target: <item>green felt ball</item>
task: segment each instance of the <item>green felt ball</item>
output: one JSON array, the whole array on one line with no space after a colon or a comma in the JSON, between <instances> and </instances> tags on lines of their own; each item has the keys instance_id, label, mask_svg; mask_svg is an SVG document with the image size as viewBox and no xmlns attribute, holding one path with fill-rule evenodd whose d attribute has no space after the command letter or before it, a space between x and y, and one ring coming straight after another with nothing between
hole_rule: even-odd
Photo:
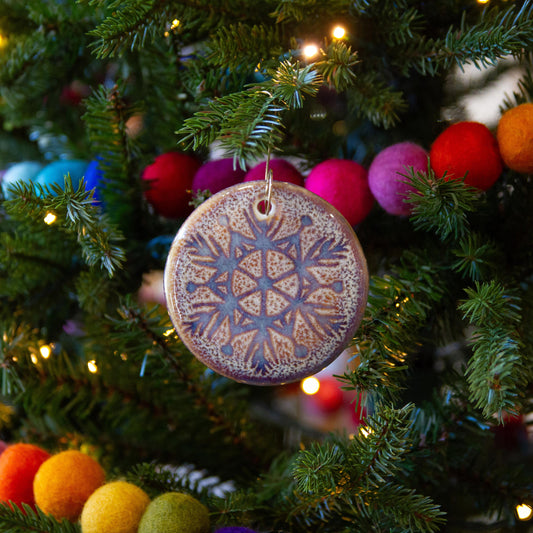
<instances>
[{"instance_id":1,"label":"green felt ball","mask_svg":"<svg viewBox=\"0 0 533 533\"><path fill-rule=\"evenodd\" d=\"M208 533L210 530L210 525L208 509L195 498L187 494L174 492L170 492L161 495L155 498L148 506L140 522L138 533Z\"/></svg>"}]
</instances>

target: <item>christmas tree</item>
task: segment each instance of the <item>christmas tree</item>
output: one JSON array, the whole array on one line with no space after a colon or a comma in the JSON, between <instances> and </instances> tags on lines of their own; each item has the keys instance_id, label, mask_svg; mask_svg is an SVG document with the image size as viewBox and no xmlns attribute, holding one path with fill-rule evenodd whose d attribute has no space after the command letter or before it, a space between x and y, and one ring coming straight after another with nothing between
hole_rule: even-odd
<instances>
[{"instance_id":1,"label":"christmas tree","mask_svg":"<svg viewBox=\"0 0 533 533\"><path fill-rule=\"evenodd\" d=\"M336 532L529 531L533 496L531 412L533 404L533 7L531 0L261 0L0 0L0 167L2 174L0 273L1 438L8 446L0 458L0 531L74 532L179 531ZM194 205L203 214L221 198L238 199L244 179L272 185L259 214L269 218L271 203L285 194L323 199L326 212L354 229L366 260L348 268L323 294L334 299L357 269L360 310L345 310L328 325L326 312L309 324L293 355L306 343L325 345L349 316L355 328L335 363L330 352L312 373L320 389L313 397L300 390L303 374L266 386L209 368L187 340L191 330L218 331L222 350L230 359L231 329L218 321L214 303L203 307L196 325L179 328L181 299L163 273L177 232L188 225ZM47 486L42 465L68 451L82 452L103 467L105 479L91 462L74 488L78 465L62 478L55 466L48 478L62 479L68 494L84 485L83 513L53 511L63 496ZM341 253L334 234L314 234L309 255L289 252L311 222L307 212L299 212L301 225L286 232L287 263L334 265ZM24 476L5 472L23 463L6 452L22 442L46 451L29 475L29 494L15 501ZM285 373L280 344L264 342L250 359L253 373L270 379L274 359ZM203 276L222 256L215 238L205 239L193 229L194 250L205 259L196 275ZM268 235L258 221L254 235L234 245L243 249ZM200 291L184 266L171 276L186 279L185 292ZM90 502L98 491L117 488L119 495ZM128 525L121 511L134 504L138 518ZM190 495L179 505L159 498L169 494ZM189 519L175 518L173 506L186 505ZM245 307L242 299L229 309L234 314ZM285 314L278 327L295 326ZM485 115L476 114L471 103L480 103ZM290 172L298 186L284 184ZM277 304L289 306L286 293Z\"/></svg>"}]
</instances>

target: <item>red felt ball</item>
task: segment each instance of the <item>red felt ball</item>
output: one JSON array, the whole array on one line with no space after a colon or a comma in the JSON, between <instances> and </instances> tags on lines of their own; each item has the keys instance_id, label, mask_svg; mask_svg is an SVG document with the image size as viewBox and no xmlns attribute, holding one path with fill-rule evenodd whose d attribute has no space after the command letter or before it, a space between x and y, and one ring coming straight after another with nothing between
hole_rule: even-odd
<instances>
[{"instance_id":1,"label":"red felt ball","mask_svg":"<svg viewBox=\"0 0 533 533\"><path fill-rule=\"evenodd\" d=\"M336 411L344 404L344 397L341 385L335 378L320 378L320 386L318 390L314 395L310 396L311 401L319 410L325 413L331 413Z\"/></svg>"},{"instance_id":2,"label":"red felt ball","mask_svg":"<svg viewBox=\"0 0 533 533\"><path fill-rule=\"evenodd\" d=\"M313 192L327 201L332 205L345 217L349 224L353 226L360 223L370 212L374 203L374 198L368 184L368 177L366 169L355 161L340 159L331 159L323 162L314 167L307 178L305 186L309 191Z\"/></svg>"},{"instance_id":3,"label":"red felt ball","mask_svg":"<svg viewBox=\"0 0 533 533\"><path fill-rule=\"evenodd\" d=\"M18 443L10 446L0 455L0 501L5 502L11 501L20 507L20 503L25 503L33 507L35 503L33 488L33 482L36 474L42 463L50 457L50 454L43 449L34 445L22 443Z\"/></svg>"},{"instance_id":4,"label":"red felt ball","mask_svg":"<svg viewBox=\"0 0 533 533\"><path fill-rule=\"evenodd\" d=\"M445 176L446 180L454 179L461 180L465 177L464 183L482 190L487 190L494 184L501 174L503 169L501 157L496 139L487 127L482 123L465 121L451 125L438 136L433 143L430 150L430 164L437 177Z\"/></svg>"},{"instance_id":5,"label":"red felt ball","mask_svg":"<svg viewBox=\"0 0 533 533\"><path fill-rule=\"evenodd\" d=\"M390 146L381 151L374 159L368 171L369 186L378 204L388 213L396 215L409 215L413 207L404 200L414 188L406 181L411 168L416 172L428 172L428 153L420 146L411 142L402 142Z\"/></svg>"},{"instance_id":6,"label":"red felt ball","mask_svg":"<svg viewBox=\"0 0 533 533\"><path fill-rule=\"evenodd\" d=\"M228 187L242 182L245 176L245 171L238 166L234 167L234 162L233 158L225 158L223 159L209 161L203 164L198 170L193 178L192 187L193 194L199 191L209 190L212 195Z\"/></svg>"},{"instance_id":7,"label":"red felt ball","mask_svg":"<svg viewBox=\"0 0 533 533\"><path fill-rule=\"evenodd\" d=\"M272 172L272 179L276 181L281 181L295 184L304 187L304 178L294 165L292 165L289 161L282 159L272 159L269 163L269 168ZM246 174L244 181L249 181L264 180L265 178L266 161L264 161L251 168Z\"/></svg>"},{"instance_id":8,"label":"red felt ball","mask_svg":"<svg viewBox=\"0 0 533 533\"><path fill-rule=\"evenodd\" d=\"M193 210L189 204L192 198L191 192L193 179L200 166L200 162L191 156L177 152L169 152L157 156L152 164L147 166L142 175L142 179L148 183L145 192L146 199L153 207L157 213L167 218L175 219L186 216Z\"/></svg>"}]
</instances>

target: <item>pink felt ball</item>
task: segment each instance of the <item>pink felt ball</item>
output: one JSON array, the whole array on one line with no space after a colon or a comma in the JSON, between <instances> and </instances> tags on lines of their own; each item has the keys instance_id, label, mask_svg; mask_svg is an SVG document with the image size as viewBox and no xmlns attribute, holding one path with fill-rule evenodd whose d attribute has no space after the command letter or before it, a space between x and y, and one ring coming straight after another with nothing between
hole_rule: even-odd
<instances>
[{"instance_id":1,"label":"pink felt ball","mask_svg":"<svg viewBox=\"0 0 533 533\"><path fill-rule=\"evenodd\" d=\"M420 146L411 142L402 142L390 146L381 151L374 159L369 169L368 174L369 187L379 205L387 212L394 215L410 215L411 207L405 200L410 192L416 190L406 182L411 166L415 172L428 172L428 153Z\"/></svg>"},{"instance_id":2,"label":"pink felt ball","mask_svg":"<svg viewBox=\"0 0 533 533\"><path fill-rule=\"evenodd\" d=\"M287 182L304 187L304 178L294 165L283 159L272 159L269 163L269 168L272 172L272 176L273 180ZM261 162L250 169L245 176L244 181L248 181L265 180L265 174L266 162Z\"/></svg>"},{"instance_id":3,"label":"pink felt ball","mask_svg":"<svg viewBox=\"0 0 533 533\"><path fill-rule=\"evenodd\" d=\"M246 172L238 166L234 167L234 162L233 158L225 158L223 159L209 161L203 164L198 170L193 178L192 187L193 194L199 191L209 190L212 195L230 186L234 185L243 181Z\"/></svg>"},{"instance_id":4,"label":"pink felt ball","mask_svg":"<svg viewBox=\"0 0 533 533\"><path fill-rule=\"evenodd\" d=\"M314 167L307 178L305 186L308 190L318 195L335 207L346 219L351 226L361 223L370 212L374 203L374 198L368 184L368 178L366 169L355 161L340 159L331 159L323 162Z\"/></svg>"},{"instance_id":5,"label":"pink felt ball","mask_svg":"<svg viewBox=\"0 0 533 533\"><path fill-rule=\"evenodd\" d=\"M159 215L168 218L175 219L186 216L191 212L192 208L189 204L192 197L191 192L193 179L200 165L199 161L189 155L177 152L169 152L157 156L152 164L147 166L142 175L142 179L148 183L145 192L145 197Z\"/></svg>"},{"instance_id":6,"label":"pink felt ball","mask_svg":"<svg viewBox=\"0 0 533 533\"><path fill-rule=\"evenodd\" d=\"M466 184L484 191L489 189L496 181L501 174L503 169L501 157L496 139L487 127L482 123L465 121L451 125L438 136L433 143L430 150L430 160L431 166L437 177L445 176L446 180L455 179L461 180L466 175L464 180Z\"/></svg>"}]
</instances>

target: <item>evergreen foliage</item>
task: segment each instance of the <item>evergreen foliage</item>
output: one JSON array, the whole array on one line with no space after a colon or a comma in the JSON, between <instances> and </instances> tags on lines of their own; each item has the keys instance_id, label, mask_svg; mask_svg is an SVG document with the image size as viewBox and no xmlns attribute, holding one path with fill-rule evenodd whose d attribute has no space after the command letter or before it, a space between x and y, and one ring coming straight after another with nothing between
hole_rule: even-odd
<instances>
[{"instance_id":1,"label":"evergreen foliage","mask_svg":"<svg viewBox=\"0 0 533 533\"><path fill-rule=\"evenodd\" d=\"M483 193L457 181L407 169L403 177L416 189L407 200L414 210L408 219L390 216L377 206L356 229L371 271L368 302L362 322L351 343L349 365L336 376L363 422L347 434L316 431L279 407L293 389L250 387L222 377L205 368L177 337L164 306L140 299L139 291L147 272L163 270L168 247L181 222L159 218L143 197L142 169L159 153L186 149L206 161L214 147L244 169L269 154L301 157L304 172L322 160L338 157L369 164L382 147L410 139L428 148L450 117L442 112L461 93L448 90L449 75L470 65L499 74L506 58L521 72L514 91L501 97L500 112L533 99L533 1L492 0L486 8L471 0L193 0L0 0L0 69L0 170L22 160L98 159L103 178L96 191L86 191L86 181L48 187L22 182L11 187L0 208L0 438L36 442L54 450L85 447L100 459L112 478L126 477L153 496L170 491L191 492L209 507L213 525L244 525L263 531L340 533L347 532L525 531L513 514L517 503L533 502L531 442L523 442L533 393L533 177L506 170L491 190ZM0 506L1 531L77 532L79 525L57 521L38 510ZM301 50L311 40L320 48L316 57L306 59ZM339 40L329 34L334 23L345 26L347 35ZM233 487L221 496L215 489L229 479ZM42 221L50 212L58 218L51 225ZM49 358L40 353L44 344L52 349ZM464 118L455 107L453 120ZM201 190L196 204L209 195Z\"/></svg>"}]
</instances>

